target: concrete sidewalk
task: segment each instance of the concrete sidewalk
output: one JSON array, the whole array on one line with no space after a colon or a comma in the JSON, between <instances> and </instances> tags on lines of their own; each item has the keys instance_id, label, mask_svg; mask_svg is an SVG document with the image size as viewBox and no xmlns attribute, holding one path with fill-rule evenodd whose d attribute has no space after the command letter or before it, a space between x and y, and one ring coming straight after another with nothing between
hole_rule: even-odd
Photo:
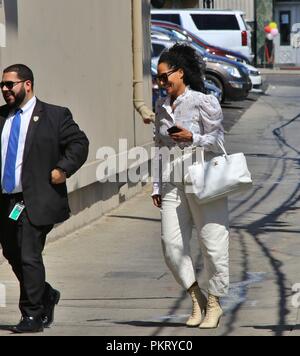
<instances>
[{"instance_id":1,"label":"concrete sidewalk","mask_svg":"<svg viewBox=\"0 0 300 356\"><path fill-rule=\"evenodd\" d=\"M226 314L219 329L210 331L185 328L184 323L191 309L189 298L175 283L163 260L160 242L160 212L152 207L149 186L140 194L91 226L46 246L45 257L49 282L62 291L62 300L56 310L56 322L52 329L46 330L44 335L94 335L113 336L130 335L165 336L244 335L300 335L300 325L299 310L291 305L292 286L300 280L299 198L300 194L299 180L299 135L300 123L297 117L300 113L300 93L289 87L272 87L246 113L227 137L228 147L233 152L245 151L255 182L254 190L243 196L233 198L230 203L232 231L231 238L231 286L230 295L222 301ZM18 286L7 264L0 265L0 280L7 288L7 308L0 308L0 335L10 335L7 326L15 324L20 316L17 308ZM200 284L202 279L201 272L201 259L198 254L196 235L192 243Z\"/></svg>"}]
</instances>

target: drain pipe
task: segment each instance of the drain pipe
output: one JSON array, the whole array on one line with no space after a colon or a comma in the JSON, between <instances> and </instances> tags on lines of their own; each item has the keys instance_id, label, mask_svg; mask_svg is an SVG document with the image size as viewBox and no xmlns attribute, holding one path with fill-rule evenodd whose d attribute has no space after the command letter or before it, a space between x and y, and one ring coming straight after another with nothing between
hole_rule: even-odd
<instances>
[{"instance_id":1,"label":"drain pipe","mask_svg":"<svg viewBox=\"0 0 300 356\"><path fill-rule=\"evenodd\" d=\"M133 102L135 108L141 116L145 124L155 123L155 115L152 110L147 107L144 100L144 89L143 66L143 39L142 16L142 0L132 0L132 21L133 43L133 76L134 74L133 83Z\"/></svg>"}]
</instances>

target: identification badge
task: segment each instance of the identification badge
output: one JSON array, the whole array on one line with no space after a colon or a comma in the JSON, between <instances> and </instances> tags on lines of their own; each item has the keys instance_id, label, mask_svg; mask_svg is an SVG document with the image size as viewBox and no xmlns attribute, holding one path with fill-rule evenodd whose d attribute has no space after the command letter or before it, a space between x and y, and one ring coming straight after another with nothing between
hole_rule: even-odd
<instances>
[{"instance_id":1,"label":"identification badge","mask_svg":"<svg viewBox=\"0 0 300 356\"><path fill-rule=\"evenodd\" d=\"M25 208L25 206L22 201L21 203L17 203L10 214L9 217L11 220L18 221L18 220L20 217Z\"/></svg>"}]
</instances>

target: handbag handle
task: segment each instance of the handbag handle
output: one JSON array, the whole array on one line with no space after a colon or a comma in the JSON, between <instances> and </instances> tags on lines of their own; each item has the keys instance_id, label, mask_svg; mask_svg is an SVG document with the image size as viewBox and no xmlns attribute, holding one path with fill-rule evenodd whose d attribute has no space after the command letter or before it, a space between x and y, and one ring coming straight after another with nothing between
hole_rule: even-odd
<instances>
[{"instance_id":1,"label":"handbag handle","mask_svg":"<svg viewBox=\"0 0 300 356\"><path fill-rule=\"evenodd\" d=\"M224 154L225 158L228 160L229 157L224 145L222 141L218 139L217 142L217 143L221 149ZM204 164L205 160L205 150L203 147L201 151L201 156L202 164Z\"/></svg>"},{"instance_id":2,"label":"handbag handle","mask_svg":"<svg viewBox=\"0 0 300 356\"><path fill-rule=\"evenodd\" d=\"M226 159L228 159L228 154L222 141L220 140L218 140L217 143L223 152L225 156Z\"/></svg>"}]
</instances>

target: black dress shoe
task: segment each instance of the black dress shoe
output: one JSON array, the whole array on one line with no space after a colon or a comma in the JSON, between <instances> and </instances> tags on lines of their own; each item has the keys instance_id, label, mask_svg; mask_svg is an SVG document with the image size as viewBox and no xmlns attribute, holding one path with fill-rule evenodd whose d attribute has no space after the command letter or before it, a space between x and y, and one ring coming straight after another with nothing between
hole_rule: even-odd
<instances>
[{"instance_id":1,"label":"black dress shoe","mask_svg":"<svg viewBox=\"0 0 300 356\"><path fill-rule=\"evenodd\" d=\"M18 325L12 328L12 332L15 333L21 334L26 333L34 333L43 332L44 330L44 328L43 323L41 318L25 317L23 317Z\"/></svg>"},{"instance_id":2,"label":"black dress shoe","mask_svg":"<svg viewBox=\"0 0 300 356\"><path fill-rule=\"evenodd\" d=\"M51 296L48 300L44 308L44 312L42 316L42 320L44 328L49 328L53 322L54 320L54 312L55 306L59 303L60 297L60 292L56 290L53 290L52 294L51 292Z\"/></svg>"}]
</instances>

